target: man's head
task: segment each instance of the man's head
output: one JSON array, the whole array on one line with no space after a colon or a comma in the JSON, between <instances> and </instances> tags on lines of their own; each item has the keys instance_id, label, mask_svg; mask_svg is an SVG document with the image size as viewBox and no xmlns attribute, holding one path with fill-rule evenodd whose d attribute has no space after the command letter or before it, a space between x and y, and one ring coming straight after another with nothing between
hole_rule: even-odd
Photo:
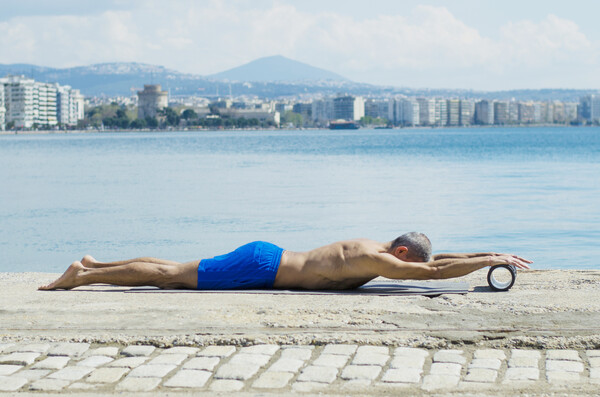
<instances>
[{"instance_id":1,"label":"man's head","mask_svg":"<svg viewBox=\"0 0 600 397\"><path fill-rule=\"evenodd\" d=\"M391 248L391 253L395 256L404 261L419 262L428 262L430 259L432 250L430 241L425 234L417 232L409 232L411 233L406 233L392 241Z\"/></svg>"}]
</instances>

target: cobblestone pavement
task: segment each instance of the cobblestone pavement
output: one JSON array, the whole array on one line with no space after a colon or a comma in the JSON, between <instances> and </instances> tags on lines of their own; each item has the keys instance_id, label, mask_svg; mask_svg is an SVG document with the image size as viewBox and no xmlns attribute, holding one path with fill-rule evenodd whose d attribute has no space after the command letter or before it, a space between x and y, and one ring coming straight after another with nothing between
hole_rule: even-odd
<instances>
[{"instance_id":1,"label":"cobblestone pavement","mask_svg":"<svg viewBox=\"0 0 600 397\"><path fill-rule=\"evenodd\" d=\"M600 384L600 350L455 349L441 350L363 345L283 346L265 344L245 347L221 346L156 348L146 345L117 346L82 343L0 343L0 392L47 392L70 391L108 393L117 392L178 391L242 391L267 393L340 392L347 394L379 394L391 391L409 394L427 394L431 392L471 392L495 394L500 386L502 390L543 392L562 391L594 394Z\"/></svg>"}]
</instances>

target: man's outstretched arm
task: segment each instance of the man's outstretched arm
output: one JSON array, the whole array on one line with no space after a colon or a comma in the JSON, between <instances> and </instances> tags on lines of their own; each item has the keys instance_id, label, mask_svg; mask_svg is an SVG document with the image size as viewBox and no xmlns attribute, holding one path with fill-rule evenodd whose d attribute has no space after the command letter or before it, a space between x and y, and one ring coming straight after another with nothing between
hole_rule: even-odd
<instances>
[{"instance_id":1,"label":"man's outstretched arm","mask_svg":"<svg viewBox=\"0 0 600 397\"><path fill-rule=\"evenodd\" d=\"M380 253L374 258L373 269L381 276L394 279L445 279L463 276L472 272L488 266L507 264L515 266L521 269L529 269L528 264L533 262L511 255L497 255L477 256L469 258L451 258L435 259L429 262L424 263L416 262L405 262L398 259L390 254L384 253Z\"/></svg>"}]
</instances>

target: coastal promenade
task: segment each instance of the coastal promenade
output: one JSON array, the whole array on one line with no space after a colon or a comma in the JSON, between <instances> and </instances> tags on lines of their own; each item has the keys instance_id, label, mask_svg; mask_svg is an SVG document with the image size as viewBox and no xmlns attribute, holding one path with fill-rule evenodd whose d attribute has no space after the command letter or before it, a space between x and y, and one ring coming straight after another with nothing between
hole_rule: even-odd
<instances>
[{"instance_id":1,"label":"coastal promenade","mask_svg":"<svg viewBox=\"0 0 600 397\"><path fill-rule=\"evenodd\" d=\"M23 395L69 391L78 395L100 395L122 393L189 393L210 395L235 391L247 395L298 395L323 393L331 395L448 395L469 393L486 395L567 393L571 395L595 395L600 381L600 271L520 271L514 288L504 293L489 292L483 270L463 278L472 285L468 295L444 295L433 298L418 296L314 295L175 292L98 285L67 291L40 292L34 289L57 275L38 273L0 273L0 391Z\"/></svg>"}]
</instances>

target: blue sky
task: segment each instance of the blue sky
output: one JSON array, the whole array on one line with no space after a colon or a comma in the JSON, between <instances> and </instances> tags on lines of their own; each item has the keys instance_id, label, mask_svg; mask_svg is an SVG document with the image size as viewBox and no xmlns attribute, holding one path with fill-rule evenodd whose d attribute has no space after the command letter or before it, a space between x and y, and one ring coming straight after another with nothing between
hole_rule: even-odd
<instances>
[{"instance_id":1,"label":"blue sky","mask_svg":"<svg viewBox=\"0 0 600 397\"><path fill-rule=\"evenodd\" d=\"M596 22L600 11L600 1L481 0L426 1L410 0L332 1L240 0L203 1L193 0L140 0L82 1L0 0L0 63L27 63L56 67L66 67L105 62L132 61L162 65L179 71L205 75L231 68L260 57L278 54L336 72L355 81L409 87L458 88L489 90L527 88L600 88L600 25Z\"/></svg>"}]
</instances>

